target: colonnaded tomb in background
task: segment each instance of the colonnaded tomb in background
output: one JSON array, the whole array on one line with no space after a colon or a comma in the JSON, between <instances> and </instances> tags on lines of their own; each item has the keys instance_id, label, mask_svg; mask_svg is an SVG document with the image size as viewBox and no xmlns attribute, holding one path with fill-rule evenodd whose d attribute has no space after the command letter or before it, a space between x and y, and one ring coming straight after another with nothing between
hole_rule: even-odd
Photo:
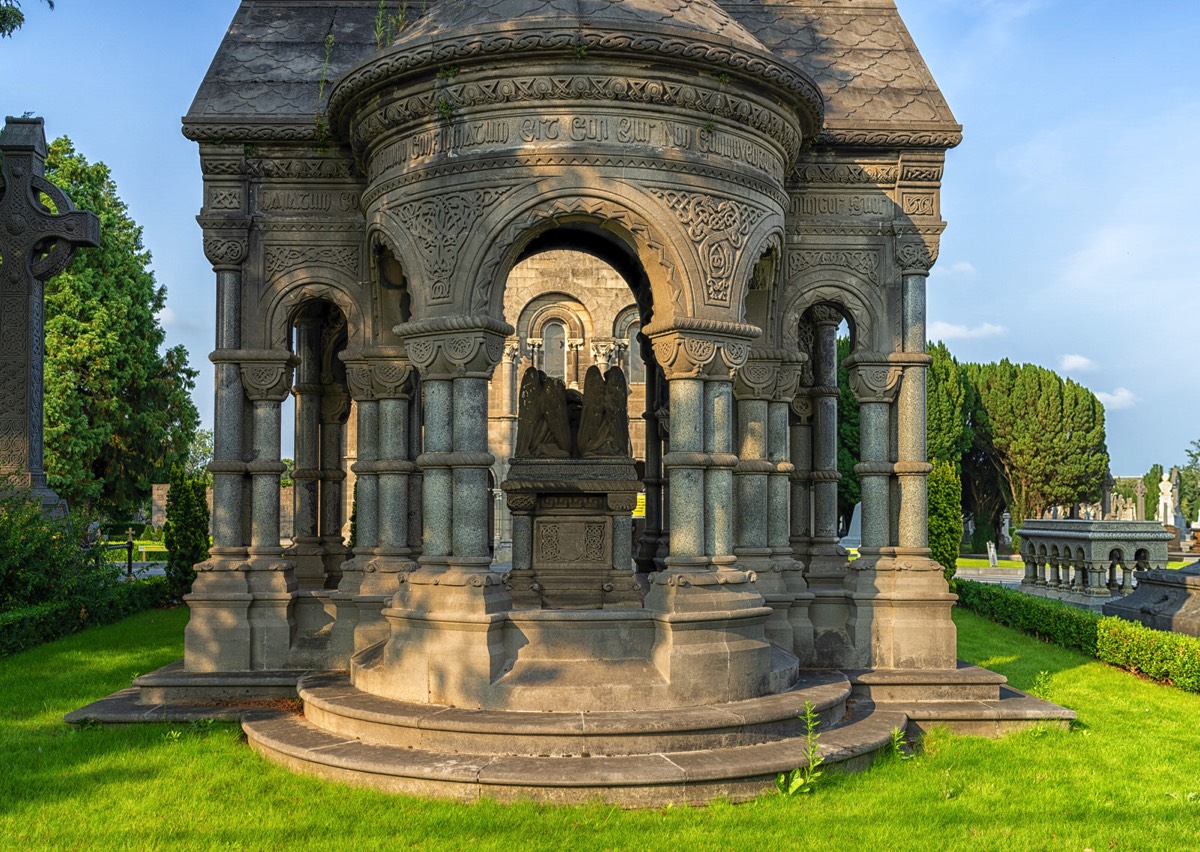
<instances>
[{"instance_id":1,"label":"colonnaded tomb in background","mask_svg":"<svg viewBox=\"0 0 1200 852\"><path fill-rule=\"evenodd\" d=\"M926 544L925 286L943 228L938 197L945 153L962 137L891 0L719 2L715 0L448 0L410 5L396 33L378 31L376 0L244 0L183 125L199 146L205 197L199 219L217 287L214 543L190 594L184 665L139 680L143 702L300 690L306 715L244 722L253 746L296 769L394 789L454 796L593 798L638 803L752 796L803 760L796 717L810 699L821 709L830 758L863 758L897 727L941 720L992 733L1011 721L1072 715L1003 687L1003 677L957 664L951 593ZM597 512L621 530L637 487L645 490L645 521L628 550L642 591L616 601L529 595L494 559L513 539L510 515L494 502L515 451L518 382L530 365L570 386L594 366L627 374L637 456L613 463L640 476ZM862 545L856 562L837 546L837 335L847 323L853 351L846 363L861 410ZM510 486L522 513L585 506L587 472L562 460L555 491ZM281 403L295 396L295 540L280 542ZM607 268L605 282L572 275L527 286L521 266L566 249ZM346 539L348 475L354 474L353 541ZM565 554L610 545L602 534Z\"/></svg>"}]
</instances>

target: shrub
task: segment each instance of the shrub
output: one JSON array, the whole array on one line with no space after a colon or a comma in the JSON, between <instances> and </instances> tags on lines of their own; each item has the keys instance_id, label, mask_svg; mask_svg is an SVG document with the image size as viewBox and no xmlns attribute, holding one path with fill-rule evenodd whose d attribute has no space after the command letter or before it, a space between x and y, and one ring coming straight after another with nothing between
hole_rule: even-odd
<instances>
[{"instance_id":1,"label":"shrub","mask_svg":"<svg viewBox=\"0 0 1200 852\"><path fill-rule=\"evenodd\" d=\"M166 508L166 521L163 527L163 541L168 552L166 572L170 598L177 600L189 592L196 575L194 566L208 559L209 535L209 514L206 497L206 484L202 478L188 474L179 467L172 470Z\"/></svg>"},{"instance_id":2,"label":"shrub","mask_svg":"<svg viewBox=\"0 0 1200 852\"><path fill-rule=\"evenodd\" d=\"M1093 657L1096 653L1096 625L1101 616L1089 611L1068 606L1058 601L1037 597L999 586L960 579L956 581L960 605L999 623L1062 646L1082 651Z\"/></svg>"},{"instance_id":3,"label":"shrub","mask_svg":"<svg viewBox=\"0 0 1200 852\"><path fill-rule=\"evenodd\" d=\"M951 462L937 462L928 478L928 508L929 542L933 559L943 566L947 581L951 580L955 574L958 555L963 533L961 477Z\"/></svg>"},{"instance_id":4,"label":"shrub","mask_svg":"<svg viewBox=\"0 0 1200 852\"><path fill-rule=\"evenodd\" d=\"M1108 617L1003 587L965 580L957 580L959 605L1000 623L1062 646L1079 650L1104 662L1192 692L1200 692L1200 638L1148 628L1141 624L1116 617Z\"/></svg>"}]
</instances>

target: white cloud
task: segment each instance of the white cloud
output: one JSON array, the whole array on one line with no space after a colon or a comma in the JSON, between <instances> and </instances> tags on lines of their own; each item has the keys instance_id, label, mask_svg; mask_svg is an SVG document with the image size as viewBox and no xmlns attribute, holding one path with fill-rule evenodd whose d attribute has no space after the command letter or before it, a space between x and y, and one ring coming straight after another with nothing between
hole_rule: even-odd
<instances>
[{"instance_id":1,"label":"white cloud","mask_svg":"<svg viewBox=\"0 0 1200 852\"><path fill-rule=\"evenodd\" d=\"M169 306L165 306L158 314L161 323L164 328L173 330L179 332L193 332L205 330L205 326L193 320L183 318L178 314Z\"/></svg>"},{"instance_id":2,"label":"white cloud","mask_svg":"<svg viewBox=\"0 0 1200 852\"><path fill-rule=\"evenodd\" d=\"M1007 328L990 323L983 323L974 327L953 324L940 321L929 322L927 331L930 339L943 341L961 339L974 339L1001 336L1007 334Z\"/></svg>"},{"instance_id":3,"label":"white cloud","mask_svg":"<svg viewBox=\"0 0 1200 852\"><path fill-rule=\"evenodd\" d=\"M1098 366L1095 361L1085 356L1078 354L1065 354L1060 357L1059 362L1059 370L1066 373L1087 372L1096 370Z\"/></svg>"},{"instance_id":4,"label":"white cloud","mask_svg":"<svg viewBox=\"0 0 1200 852\"><path fill-rule=\"evenodd\" d=\"M978 274L978 271L974 265L967 261L957 261L950 268L951 272L959 275L974 276Z\"/></svg>"},{"instance_id":5,"label":"white cloud","mask_svg":"<svg viewBox=\"0 0 1200 852\"><path fill-rule=\"evenodd\" d=\"M1123 387L1118 387L1112 392L1096 391L1095 395L1106 408L1112 410L1128 409L1134 406L1138 400L1134 393L1128 389Z\"/></svg>"}]
</instances>

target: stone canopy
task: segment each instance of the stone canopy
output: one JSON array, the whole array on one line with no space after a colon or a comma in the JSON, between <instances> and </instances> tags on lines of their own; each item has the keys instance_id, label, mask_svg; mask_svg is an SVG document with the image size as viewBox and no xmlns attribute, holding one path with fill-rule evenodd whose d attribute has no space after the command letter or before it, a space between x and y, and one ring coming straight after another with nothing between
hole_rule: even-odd
<instances>
[{"instance_id":1,"label":"stone canopy","mask_svg":"<svg viewBox=\"0 0 1200 852\"><path fill-rule=\"evenodd\" d=\"M467 740L418 735L435 749L510 747L528 756L579 748L579 714L612 714L601 747L632 756L745 742L777 741L784 766L811 669L835 670L837 719L850 693L892 701L1000 699L996 676L957 668L951 593L927 546L925 280L937 256L943 159L961 133L890 0L721 2L717 0L471 0L410 3L391 37L375 0L244 0L183 124L199 145L205 202L198 218L217 287L213 545L192 589L182 674L140 679L147 700L299 684L309 720L267 730L247 723L253 744L298 766L320 762L302 742L339 744L341 735L404 744L426 714L461 713ZM628 458L515 459L517 377L529 369L554 371L555 389L617 365L636 377L639 431ZM838 545L838 333L848 327L850 384L861 406L862 545L853 563ZM620 280L608 289L575 278L513 286L520 265L564 248L593 258ZM748 793L781 768L752 755L729 762L700 796ZM295 432L295 538L278 536L283 427ZM635 769L621 783L654 786L653 769ZM766 720L729 733L717 718ZM533 761L527 788L548 796ZM283 424L282 403L294 398L295 421ZM319 683L301 679L312 669L335 672ZM596 583L576 584L586 561ZM644 490L644 520L631 518Z\"/></svg>"}]
</instances>

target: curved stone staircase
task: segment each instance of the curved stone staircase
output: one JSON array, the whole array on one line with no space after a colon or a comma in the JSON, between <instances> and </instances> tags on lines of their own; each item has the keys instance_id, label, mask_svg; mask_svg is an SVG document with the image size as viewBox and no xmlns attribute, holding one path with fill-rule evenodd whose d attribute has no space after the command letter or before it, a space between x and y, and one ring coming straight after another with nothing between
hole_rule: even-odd
<instances>
[{"instance_id":1,"label":"curved stone staircase","mask_svg":"<svg viewBox=\"0 0 1200 852\"><path fill-rule=\"evenodd\" d=\"M805 675L790 691L753 700L670 711L640 712L502 712L413 704L376 697L356 689L343 674L312 675L302 679L297 690L305 705L304 715L248 713L242 723L252 748L295 771L389 791L457 799L534 799L553 802L605 801L627 806L657 806L671 803L750 799L773 787L776 774L805 764L804 707L810 701L822 720L818 728L820 752L827 764L864 765L889 744L894 729L905 730L909 719L901 709L882 709L867 699L852 699L850 679L838 672L816 672Z\"/></svg>"}]
</instances>

